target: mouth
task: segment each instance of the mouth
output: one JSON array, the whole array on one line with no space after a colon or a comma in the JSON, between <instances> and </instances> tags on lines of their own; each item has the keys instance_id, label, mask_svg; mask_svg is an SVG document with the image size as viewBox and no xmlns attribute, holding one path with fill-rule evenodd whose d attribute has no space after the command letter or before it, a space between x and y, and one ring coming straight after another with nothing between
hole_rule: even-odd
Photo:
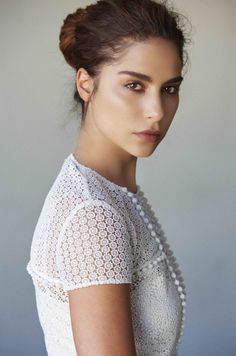
<instances>
[{"instance_id":1,"label":"mouth","mask_svg":"<svg viewBox=\"0 0 236 356\"><path fill-rule=\"evenodd\" d=\"M144 132L140 132L134 133L134 134L139 137L142 141L151 142L156 142L160 139L161 135L162 134L158 131L157 131L154 133L150 131L142 131Z\"/></svg>"}]
</instances>

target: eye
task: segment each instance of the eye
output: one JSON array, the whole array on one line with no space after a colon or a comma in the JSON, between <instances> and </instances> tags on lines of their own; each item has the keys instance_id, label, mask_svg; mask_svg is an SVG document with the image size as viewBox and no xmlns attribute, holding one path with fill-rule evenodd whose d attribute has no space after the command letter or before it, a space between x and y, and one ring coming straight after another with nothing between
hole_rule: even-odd
<instances>
[{"instance_id":1,"label":"eye","mask_svg":"<svg viewBox=\"0 0 236 356\"><path fill-rule=\"evenodd\" d=\"M132 81L134 82L131 82L125 85L126 88L127 86L127 88L132 90L135 91L143 91L141 90L135 90L134 87L137 87L135 86L140 85L143 90L143 86L142 83L136 81Z\"/></svg>"},{"instance_id":2,"label":"eye","mask_svg":"<svg viewBox=\"0 0 236 356\"><path fill-rule=\"evenodd\" d=\"M176 86L169 86L164 88L167 92L169 95L177 95L179 93L180 89L180 85Z\"/></svg>"}]
</instances>

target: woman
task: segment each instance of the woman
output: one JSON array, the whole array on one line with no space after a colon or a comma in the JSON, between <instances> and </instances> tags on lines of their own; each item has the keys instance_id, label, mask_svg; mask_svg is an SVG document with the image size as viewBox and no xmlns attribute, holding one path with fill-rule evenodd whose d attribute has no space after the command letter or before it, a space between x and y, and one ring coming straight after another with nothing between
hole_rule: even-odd
<instances>
[{"instance_id":1,"label":"woman","mask_svg":"<svg viewBox=\"0 0 236 356\"><path fill-rule=\"evenodd\" d=\"M32 276L34 282L39 319L43 330L48 354L52 356L117 356L163 356L177 355L177 348L183 334L186 300L185 286L175 258L166 241L163 230L140 186L136 184L136 168L137 158L150 156L165 136L177 110L179 102L179 88L183 78L181 74L184 66L184 46L186 39L179 25L180 16L162 4L149 0L103 0L68 15L64 21L60 35L60 49L67 61L76 71L74 99L82 106L82 119L77 144L74 151L64 161L60 171L46 198L35 229L31 249L31 257L26 269Z\"/></svg>"}]
</instances>

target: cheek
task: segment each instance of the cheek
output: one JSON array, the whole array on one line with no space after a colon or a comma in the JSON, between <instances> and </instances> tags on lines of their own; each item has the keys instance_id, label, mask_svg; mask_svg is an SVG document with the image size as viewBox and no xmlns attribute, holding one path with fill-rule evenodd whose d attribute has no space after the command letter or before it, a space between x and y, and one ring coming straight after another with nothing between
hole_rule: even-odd
<instances>
[{"instance_id":1,"label":"cheek","mask_svg":"<svg viewBox=\"0 0 236 356\"><path fill-rule=\"evenodd\" d=\"M136 114L139 109L139 106L137 100L134 95L130 95L127 89L122 88L118 87L110 87L109 90L100 90L99 94L96 99L96 108L95 112L97 112L103 122L107 125L114 130L114 126L118 131L122 130L122 128L129 127L130 124L132 124L131 121L135 119L138 115Z\"/></svg>"},{"instance_id":2,"label":"cheek","mask_svg":"<svg viewBox=\"0 0 236 356\"><path fill-rule=\"evenodd\" d=\"M103 90L100 88L99 92L94 101L93 106L93 117L97 127L100 131L108 137L112 138L113 141L120 136L125 129L127 121L126 118L128 117L126 108L123 99L115 89L107 90Z\"/></svg>"},{"instance_id":3,"label":"cheek","mask_svg":"<svg viewBox=\"0 0 236 356\"><path fill-rule=\"evenodd\" d=\"M179 102L179 97L177 96L175 97L170 97L165 100L165 111L168 118L173 118L178 108Z\"/></svg>"},{"instance_id":4,"label":"cheek","mask_svg":"<svg viewBox=\"0 0 236 356\"><path fill-rule=\"evenodd\" d=\"M102 105L102 109L117 109L118 106L121 110L122 108L124 103L124 99L121 94L119 90L116 88L110 85L111 86L107 86L107 88L101 88L99 94L98 99L99 105ZM117 112L116 110L114 113Z\"/></svg>"},{"instance_id":5,"label":"cheek","mask_svg":"<svg viewBox=\"0 0 236 356\"><path fill-rule=\"evenodd\" d=\"M175 100L171 98L172 99L168 99L165 104L166 105L165 108L166 108L165 113L165 119L163 123L166 130L167 129L168 129L171 124L173 120L175 115L178 108L179 103L179 99L177 98L175 98Z\"/></svg>"},{"instance_id":6,"label":"cheek","mask_svg":"<svg viewBox=\"0 0 236 356\"><path fill-rule=\"evenodd\" d=\"M122 84L118 84L118 85L113 87L111 86L110 85L109 90L103 90L102 93L102 100L107 109L112 111L112 114L124 116L121 114L128 114L135 111L136 110L138 101L137 102L137 97L126 88L123 87Z\"/></svg>"}]
</instances>

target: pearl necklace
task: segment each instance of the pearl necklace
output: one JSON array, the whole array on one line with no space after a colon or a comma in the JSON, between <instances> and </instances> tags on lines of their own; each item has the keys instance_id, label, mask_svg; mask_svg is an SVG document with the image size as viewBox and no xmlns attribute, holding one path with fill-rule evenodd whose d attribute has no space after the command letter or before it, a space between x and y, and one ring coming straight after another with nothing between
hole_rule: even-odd
<instances>
[{"instance_id":1,"label":"pearl necklace","mask_svg":"<svg viewBox=\"0 0 236 356\"><path fill-rule=\"evenodd\" d=\"M179 294L181 300L182 308L181 328L177 343L177 347L180 343L183 335L184 325L186 310L186 288L185 284L181 275L181 271L176 267L180 266L175 262L176 258L173 255L173 251L169 248L169 244L165 242L166 238L163 234L165 232L160 229L161 225L159 224L157 219L154 214L153 210L151 210L154 219L159 229L158 233L155 232L153 228L153 224L150 223L148 218L146 217L141 205L139 203L137 196L135 196L135 193L128 191L127 187L122 187L122 190L127 193L128 196L132 198L131 200L134 205L139 212L140 215L150 231L151 236L158 242L158 246L159 252L157 255L157 257L142 268L142 271L147 271L145 270L150 269L159 262L165 259L172 278ZM137 184L138 194L143 195L143 193L140 188ZM162 236L162 241L158 238Z\"/></svg>"}]
</instances>

